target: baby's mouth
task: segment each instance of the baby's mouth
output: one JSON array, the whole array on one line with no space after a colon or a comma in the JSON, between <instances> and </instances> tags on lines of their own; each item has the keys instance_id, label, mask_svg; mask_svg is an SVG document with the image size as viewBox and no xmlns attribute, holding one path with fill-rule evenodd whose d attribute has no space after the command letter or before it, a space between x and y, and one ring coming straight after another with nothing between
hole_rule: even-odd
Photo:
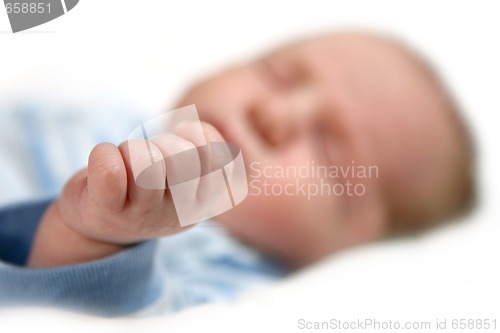
<instances>
[{"instance_id":1,"label":"baby's mouth","mask_svg":"<svg viewBox=\"0 0 500 333\"><path fill-rule=\"evenodd\" d=\"M226 126L223 125L222 122L212 121L206 121L210 124L215 127L215 128L221 135L224 140L228 142L239 144L236 140L235 142L233 135L230 134L226 127Z\"/></svg>"},{"instance_id":2,"label":"baby's mouth","mask_svg":"<svg viewBox=\"0 0 500 333\"><path fill-rule=\"evenodd\" d=\"M224 126L220 126L222 125L217 123L212 123L212 124L221 135L225 141L230 141L230 140Z\"/></svg>"}]
</instances>

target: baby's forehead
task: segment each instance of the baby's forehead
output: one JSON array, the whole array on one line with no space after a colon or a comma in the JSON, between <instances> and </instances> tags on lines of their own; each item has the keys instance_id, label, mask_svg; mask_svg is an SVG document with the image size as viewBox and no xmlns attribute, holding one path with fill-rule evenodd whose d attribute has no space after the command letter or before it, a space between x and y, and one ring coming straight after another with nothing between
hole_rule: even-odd
<instances>
[{"instance_id":1,"label":"baby's forehead","mask_svg":"<svg viewBox=\"0 0 500 333\"><path fill-rule=\"evenodd\" d=\"M389 90L403 90L427 94L436 85L428 84L435 81L433 73L422 58L412 50L401 42L382 36L358 33L334 33L292 43L278 49L263 58L264 62L276 72L281 72L293 77L300 77L307 81L329 85L333 83L345 85L346 83L361 89L369 91L369 95L383 96Z\"/></svg>"},{"instance_id":2,"label":"baby's forehead","mask_svg":"<svg viewBox=\"0 0 500 333\"><path fill-rule=\"evenodd\" d=\"M391 63L393 67L404 64L412 67L419 64L418 56L401 42L391 38L368 33L348 32L342 33L333 33L290 43L267 54L264 58L288 63L297 65L306 64L316 61L329 62L340 61L347 65L364 62L374 65L377 63L383 64L387 64Z\"/></svg>"}]
</instances>

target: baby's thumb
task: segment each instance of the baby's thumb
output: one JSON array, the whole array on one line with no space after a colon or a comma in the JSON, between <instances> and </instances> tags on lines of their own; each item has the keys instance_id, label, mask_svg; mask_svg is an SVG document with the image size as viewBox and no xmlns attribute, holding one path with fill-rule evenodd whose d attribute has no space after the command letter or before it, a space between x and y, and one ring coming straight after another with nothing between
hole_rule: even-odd
<instances>
[{"instance_id":1,"label":"baby's thumb","mask_svg":"<svg viewBox=\"0 0 500 333\"><path fill-rule=\"evenodd\" d=\"M108 143L103 143L96 146L92 151L89 157L88 170L88 176L87 185L90 198L94 201L96 205L103 207L110 210L117 211L124 207L127 195L127 173L122 155L119 150L115 145Z\"/></svg>"}]
</instances>

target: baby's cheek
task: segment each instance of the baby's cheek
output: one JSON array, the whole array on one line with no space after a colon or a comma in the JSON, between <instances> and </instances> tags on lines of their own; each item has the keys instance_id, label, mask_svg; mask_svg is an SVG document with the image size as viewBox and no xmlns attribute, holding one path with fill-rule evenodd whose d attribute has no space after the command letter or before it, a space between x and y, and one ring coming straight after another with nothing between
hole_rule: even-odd
<instances>
[{"instance_id":1,"label":"baby's cheek","mask_svg":"<svg viewBox=\"0 0 500 333\"><path fill-rule=\"evenodd\" d=\"M286 223L297 218L298 213L304 204L304 199L297 192L298 188L298 184L297 180L293 179L276 177L270 173L263 172L257 177L250 172L248 177L249 185L249 190L248 195L243 204L243 206L249 215L254 216L260 220L268 220L275 224L281 224Z\"/></svg>"}]
</instances>

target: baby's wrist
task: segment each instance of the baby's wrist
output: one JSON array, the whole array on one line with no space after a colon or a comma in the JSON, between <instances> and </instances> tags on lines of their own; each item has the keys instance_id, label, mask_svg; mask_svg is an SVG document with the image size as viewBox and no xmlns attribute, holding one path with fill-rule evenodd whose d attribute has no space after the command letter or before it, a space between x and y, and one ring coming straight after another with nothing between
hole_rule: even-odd
<instances>
[{"instance_id":1,"label":"baby's wrist","mask_svg":"<svg viewBox=\"0 0 500 333\"><path fill-rule=\"evenodd\" d=\"M126 248L126 246L104 242L105 241L96 240L82 234L74 229L64 220L59 211L59 201L55 201L49 207L43 217L36 233L27 263L28 267L47 267L71 265L100 259L114 254Z\"/></svg>"}]
</instances>

